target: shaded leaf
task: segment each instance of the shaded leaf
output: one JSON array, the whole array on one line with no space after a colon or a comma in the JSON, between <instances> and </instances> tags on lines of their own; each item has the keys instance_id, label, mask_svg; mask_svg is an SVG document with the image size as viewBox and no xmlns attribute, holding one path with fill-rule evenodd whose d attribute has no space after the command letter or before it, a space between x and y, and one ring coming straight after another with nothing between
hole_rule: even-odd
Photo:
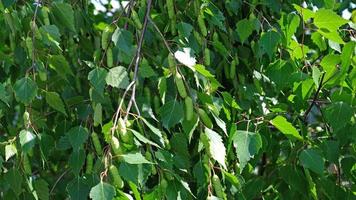
<instances>
[{"instance_id":1,"label":"shaded leaf","mask_svg":"<svg viewBox=\"0 0 356 200\"><path fill-rule=\"evenodd\" d=\"M90 198L93 200L112 200L116 194L115 188L111 185L107 183L101 181L101 182L94 187L91 188L90 193Z\"/></svg>"},{"instance_id":2,"label":"shaded leaf","mask_svg":"<svg viewBox=\"0 0 356 200\"><path fill-rule=\"evenodd\" d=\"M161 107L160 110L161 121L164 127L168 129L172 127L181 121L184 117L184 110L183 106L179 101L175 100L172 100L168 102Z\"/></svg>"},{"instance_id":3,"label":"shaded leaf","mask_svg":"<svg viewBox=\"0 0 356 200\"><path fill-rule=\"evenodd\" d=\"M28 104L32 102L35 97L37 93L37 90L38 88L36 83L28 77L25 77L21 79L16 81L16 82L14 85L15 96L17 100L18 101L27 105Z\"/></svg>"},{"instance_id":4,"label":"shaded leaf","mask_svg":"<svg viewBox=\"0 0 356 200\"><path fill-rule=\"evenodd\" d=\"M99 93L102 94L104 90L106 82L107 72L105 69L101 68L94 68L88 75L88 79L90 82Z\"/></svg>"},{"instance_id":5,"label":"shaded leaf","mask_svg":"<svg viewBox=\"0 0 356 200\"><path fill-rule=\"evenodd\" d=\"M262 140L260 135L256 133L246 131L238 130L237 129L236 133L233 138L233 142L234 146L236 149L236 153L239 160L241 172L243 168L244 168L248 161L256 155L262 147Z\"/></svg>"},{"instance_id":6,"label":"shaded leaf","mask_svg":"<svg viewBox=\"0 0 356 200\"><path fill-rule=\"evenodd\" d=\"M54 92L46 92L46 100L49 105L56 110L61 112L65 115L67 115L66 113L64 104L58 93Z\"/></svg>"},{"instance_id":7,"label":"shaded leaf","mask_svg":"<svg viewBox=\"0 0 356 200\"><path fill-rule=\"evenodd\" d=\"M304 167L309 169L313 171L318 174L322 175L324 170L324 161L320 154L315 150L313 149L306 149L302 151L299 156L299 159L301 163Z\"/></svg>"},{"instance_id":8,"label":"shaded leaf","mask_svg":"<svg viewBox=\"0 0 356 200\"><path fill-rule=\"evenodd\" d=\"M66 134L72 147L72 148L76 150L80 148L80 147L88 138L89 134L87 129L80 126L78 126L70 129L67 134Z\"/></svg>"}]
</instances>

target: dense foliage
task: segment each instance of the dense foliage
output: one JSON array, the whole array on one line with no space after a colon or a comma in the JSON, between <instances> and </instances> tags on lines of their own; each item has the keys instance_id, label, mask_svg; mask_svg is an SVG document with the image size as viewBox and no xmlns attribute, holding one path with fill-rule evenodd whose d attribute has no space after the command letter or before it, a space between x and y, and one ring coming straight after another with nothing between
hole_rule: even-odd
<instances>
[{"instance_id":1,"label":"dense foliage","mask_svg":"<svg viewBox=\"0 0 356 200\"><path fill-rule=\"evenodd\" d=\"M285 0L255 0L251 1L233 0L218 1L210 0L148 0L112 1L125 9L112 9L110 2L103 5L105 9L99 12L89 0L41 0L37 2L21 0L0 0L0 199L92 199L96 200L127 199L321 199L355 199L356 164L356 71L355 40L356 14L351 1L317 0ZM351 15L349 20L340 16L346 10Z\"/></svg>"}]
</instances>

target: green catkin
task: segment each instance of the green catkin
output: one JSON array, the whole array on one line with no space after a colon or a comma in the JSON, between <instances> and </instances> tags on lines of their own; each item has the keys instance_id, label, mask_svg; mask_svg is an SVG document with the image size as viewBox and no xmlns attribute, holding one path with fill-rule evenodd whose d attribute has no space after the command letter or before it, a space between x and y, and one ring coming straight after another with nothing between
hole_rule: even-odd
<instances>
[{"instance_id":1,"label":"green catkin","mask_svg":"<svg viewBox=\"0 0 356 200\"><path fill-rule=\"evenodd\" d=\"M108 41L110 34L110 28L108 27L106 27L103 32L102 34L101 41L102 48L105 49L108 47Z\"/></svg>"},{"instance_id":2,"label":"green catkin","mask_svg":"<svg viewBox=\"0 0 356 200\"><path fill-rule=\"evenodd\" d=\"M204 20L203 14L201 12L198 16L198 25L200 29L203 36L206 37L207 35L207 30Z\"/></svg>"},{"instance_id":3,"label":"green catkin","mask_svg":"<svg viewBox=\"0 0 356 200\"><path fill-rule=\"evenodd\" d=\"M203 123L206 127L211 128L213 127L213 124L207 113L202 109L200 108L198 108L198 114Z\"/></svg>"},{"instance_id":4,"label":"green catkin","mask_svg":"<svg viewBox=\"0 0 356 200\"><path fill-rule=\"evenodd\" d=\"M143 28L141 27L143 27L138 15L138 13L134 10L132 10L132 16L134 24L135 24L136 28L141 29Z\"/></svg>"},{"instance_id":5,"label":"green catkin","mask_svg":"<svg viewBox=\"0 0 356 200\"><path fill-rule=\"evenodd\" d=\"M178 73L176 73L175 80L176 86L178 90L179 95L183 98L185 98L187 95L186 89L181 75Z\"/></svg>"},{"instance_id":6,"label":"green catkin","mask_svg":"<svg viewBox=\"0 0 356 200\"><path fill-rule=\"evenodd\" d=\"M185 111L186 115L186 120L190 121L193 117L193 102L192 100L188 95L185 99L184 103L185 102L186 113Z\"/></svg>"},{"instance_id":7,"label":"green catkin","mask_svg":"<svg viewBox=\"0 0 356 200\"><path fill-rule=\"evenodd\" d=\"M124 187L124 183L120 175L119 176L119 172L116 166L115 165L111 165L109 168L109 172L115 186L116 186L121 189L122 188Z\"/></svg>"},{"instance_id":8,"label":"green catkin","mask_svg":"<svg viewBox=\"0 0 356 200\"><path fill-rule=\"evenodd\" d=\"M109 48L108 47L106 55L107 61L107 66L110 68L114 67L113 66L113 55L112 50L113 49Z\"/></svg>"},{"instance_id":9,"label":"green catkin","mask_svg":"<svg viewBox=\"0 0 356 200\"><path fill-rule=\"evenodd\" d=\"M221 199L226 199L221 182L219 178L215 173L212 178L212 183L216 196L220 198Z\"/></svg>"},{"instance_id":10,"label":"green catkin","mask_svg":"<svg viewBox=\"0 0 356 200\"><path fill-rule=\"evenodd\" d=\"M99 140L97 133L93 132L92 131L91 137L94 147L95 150L98 155L102 155L102 147Z\"/></svg>"},{"instance_id":11,"label":"green catkin","mask_svg":"<svg viewBox=\"0 0 356 200\"><path fill-rule=\"evenodd\" d=\"M209 66L210 64L210 50L207 48L205 48L204 51L204 64L205 66Z\"/></svg>"},{"instance_id":12,"label":"green catkin","mask_svg":"<svg viewBox=\"0 0 356 200\"><path fill-rule=\"evenodd\" d=\"M87 174L91 174L93 170L94 157L93 153L88 153L86 160L86 172Z\"/></svg>"}]
</instances>

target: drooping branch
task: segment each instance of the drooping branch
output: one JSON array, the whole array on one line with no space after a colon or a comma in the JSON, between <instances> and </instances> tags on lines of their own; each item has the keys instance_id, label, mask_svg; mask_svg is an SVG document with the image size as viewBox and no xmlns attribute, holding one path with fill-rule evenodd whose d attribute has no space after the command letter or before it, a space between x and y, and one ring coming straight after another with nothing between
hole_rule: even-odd
<instances>
[{"instance_id":1,"label":"drooping branch","mask_svg":"<svg viewBox=\"0 0 356 200\"><path fill-rule=\"evenodd\" d=\"M139 64L142 57L141 58L141 53L144 40L144 37L146 32L152 3L152 0L147 0L147 8L144 19L143 28L142 28L136 52L134 59L135 66L134 67L134 74L133 79L129 86L126 90L125 93L124 97L131 87L132 89L131 97L128 104L126 113L125 117L125 121L126 121L131 109L132 105L134 104L137 111L140 116L140 112L136 103L135 94L136 96L136 85L138 73ZM124 96L123 98L120 103L119 107L116 113L112 130L116 130L117 122L119 114Z\"/></svg>"}]
</instances>

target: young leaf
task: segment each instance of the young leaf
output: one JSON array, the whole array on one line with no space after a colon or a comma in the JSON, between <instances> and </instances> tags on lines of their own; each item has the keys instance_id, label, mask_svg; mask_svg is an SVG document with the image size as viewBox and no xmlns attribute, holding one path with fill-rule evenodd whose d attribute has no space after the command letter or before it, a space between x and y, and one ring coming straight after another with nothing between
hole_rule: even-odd
<instances>
[{"instance_id":1,"label":"young leaf","mask_svg":"<svg viewBox=\"0 0 356 200\"><path fill-rule=\"evenodd\" d=\"M303 140L303 139L299 134L296 128L289 122L283 117L281 116L276 116L271 122L274 126L286 136L291 139L294 139Z\"/></svg>"},{"instance_id":2,"label":"young leaf","mask_svg":"<svg viewBox=\"0 0 356 200\"><path fill-rule=\"evenodd\" d=\"M5 161L7 161L13 156L16 154L17 154L17 149L15 145L16 144L9 144L5 146Z\"/></svg>"},{"instance_id":3,"label":"young leaf","mask_svg":"<svg viewBox=\"0 0 356 200\"><path fill-rule=\"evenodd\" d=\"M205 133L208 139L209 146L208 149L213 159L214 159L221 165L226 169L225 158L226 154L226 150L224 144L220 135L214 131L208 128L205 128Z\"/></svg>"},{"instance_id":4,"label":"young leaf","mask_svg":"<svg viewBox=\"0 0 356 200\"><path fill-rule=\"evenodd\" d=\"M130 153L128 154L121 155L121 156L125 162L129 163L130 164L153 164L145 158L141 153Z\"/></svg>"},{"instance_id":5,"label":"young leaf","mask_svg":"<svg viewBox=\"0 0 356 200\"><path fill-rule=\"evenodd\" d=\"M125 68L121 66L117 66L119 67L115 67L109 70L109 72L106 77L105 80L107 84L113 87L124 89L129 85L129 80L128 75Z\"/></svg>"},{"instance_id":6,"label":"young leaf","mask_svg":"<svg viewBox=\"0 0 356 200\"><path fill-rule=\"evenodd\" d=\"M22 149L23 152L26 153L32 149L34 147L35 143L36 136L31 132L27 130L22 130L19 134L20 142Z\"/></svg>"}]
</instances>

